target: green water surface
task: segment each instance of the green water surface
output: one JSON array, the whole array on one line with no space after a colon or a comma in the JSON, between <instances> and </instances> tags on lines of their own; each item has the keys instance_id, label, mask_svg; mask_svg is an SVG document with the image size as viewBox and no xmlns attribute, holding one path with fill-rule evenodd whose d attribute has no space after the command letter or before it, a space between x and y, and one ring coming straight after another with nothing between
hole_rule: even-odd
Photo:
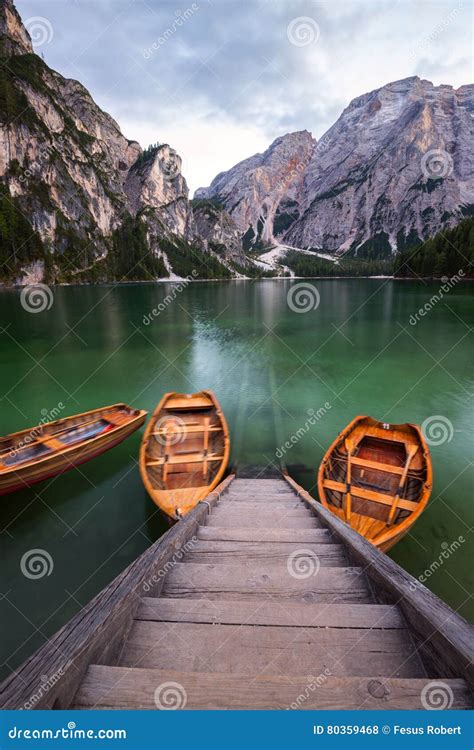
<instances>
[{"instance_id":1,"label":"green water surface","mask_svg":"<svg viewBox=\"0 0 474 750\"><path fill-rule=\"evenodd\" d=\"M61 417L120 401L151 411L165 390L190 392L212 387L220 400L230 426L233 463L269 465L282 453L291 473L315 495L315 474L324 452L339 430L357 414L367 414L389 423L422 422L431 417L442 418L441 432L435 431L431 448L435 485L429 506L411 532L389 554L415 576L425 575L425 584L464 616L473 619L471 532L473 521L473 378L472 355L473 285L458 284L413 326L413 316L438 290L440 285L386 280L316 280L303 282L310 292L309 301L294 296L300 306L312 303L307 313L290 308L287 295L299 281L279 280L194 283L179 291L171 284L134 284L118 286L82 286L54 288L51 309L35 314L22 309L20 291L0 291L1 351L0 396L0 433L5 434L34 425L56 409ZM19 664L167 528L140 483L137 459L142 430L115 449L67 474L1 498L2 536L2 661L4 674ZM54 563L51 574L36 580L23 576L20 566L23 554L38 548L47 551ZM457 540L456 551L439 558ZM314 410L321 418L308 420Z\"/></svg>"}]
</instances>

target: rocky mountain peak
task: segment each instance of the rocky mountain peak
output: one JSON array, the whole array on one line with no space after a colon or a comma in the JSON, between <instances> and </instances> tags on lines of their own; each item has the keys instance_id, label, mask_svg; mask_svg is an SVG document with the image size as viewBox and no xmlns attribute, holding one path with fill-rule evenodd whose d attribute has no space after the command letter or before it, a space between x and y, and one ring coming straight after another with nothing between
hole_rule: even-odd
<instances>
[{"instance_id":1,"label":"rocky mountain peak","mask_svg":"<svg viewBox=\"0 0 474 750\"><path fill-rule=\"evenodd\" d=\"M275 236L290 218L297 216L301 190L306 167L310 160L317 142L306 129L278 137L265 152L256 154L217 176L208 188L201 188L195 192L195 198L214 198L221 202L242 232L247 233L249 245L272 242ZM280 221L275 220L280 215Z\"/></svg>"},{"instance_id":2,"label":"rocky mountain peak","mask_svg":"<svg viewBox=\"0 0 474 750\"><path fill-rule=\"evenodd\" d=\"M181 158L172 147L167 144L157 144L144 151L132 166L127 175L124 186L131 211L135 214L146 209L153 209L158 212L159 217L169 231L180 236L185 236L189 219L188 212L188 196L189 192L186 181L181 173L182 163Z\"/></svg>"},{"instance_id":3,"label":"rocky mountain peak","mask_svg":"<svg viewBox=\"0 0 474 750\"><path fill-rule=\"evenodd\" d=\"M2 54L13 55L18 55L33 53L31 37L22 22L21 18L16 9L12 0L0 0L0 42L2 49Z\"/></svg>"}]
</instances>

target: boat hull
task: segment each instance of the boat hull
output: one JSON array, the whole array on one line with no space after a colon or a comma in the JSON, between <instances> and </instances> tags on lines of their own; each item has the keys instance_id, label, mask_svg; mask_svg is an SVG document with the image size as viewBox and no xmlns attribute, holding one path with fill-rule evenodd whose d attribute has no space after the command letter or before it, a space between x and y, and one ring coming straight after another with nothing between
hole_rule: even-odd
<instances>
[{"instance_id":1,"label":"boat hull","mask_svg":"<svg viewBox=\"0 0 474 750\"><path fill-rule=\"evenodd\" d=\"M9 471L0 471L0 495L4 495L30 487L37 483L64 473L106 452L120 443L142 426L146 418L146 412L140 410L136 415L124 424L118 426L92 439L42 458L35 463L26 464ZM102 409L87 414L103 414ZM56 423L48 423L49 430ZM67 424L68 419L60 421ZM70 420L77 419L71 416ZM30 434L34 431L34 427Z\"/></svg>"},{"instance_id":2,"label":"boat hull","mask_svg":"<svg viewBox=\"0 0 474 750\"><path fill-rule=\"evenodd\" d=\"M409 532L425 508L431 494L432 478L431 460L428 447L420 428L414 424L391 425L379 422L369 417L359 415L336 438L324 456L318 474L318 490L321 503L335 515L385 553L389 550Z\"/></svg>"},{"instance_id":3,"label":"boat hull","mask_svg":"<svg viewBox=\"0 0 474 750\"><path fill-rule=\"evenodd\" d=\"M174 523L188 513L216 487L222 479L227 468L230 452L229 432L225 418L215 395L210 390L192 394L181 394L173 392L165 394L157 406L147 426L140 450L140 470L143 482L151 498L170 523Z\"/></svg>"}]
</instances>

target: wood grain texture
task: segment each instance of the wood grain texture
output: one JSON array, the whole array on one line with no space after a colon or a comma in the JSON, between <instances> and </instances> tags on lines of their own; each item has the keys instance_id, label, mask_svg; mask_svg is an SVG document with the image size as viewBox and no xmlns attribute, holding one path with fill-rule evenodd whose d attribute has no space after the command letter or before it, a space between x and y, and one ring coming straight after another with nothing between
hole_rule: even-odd
<instances>
[{"instance_id":1,"label":"wood grain texture","mask_svg":"<svg viewBox=\"0 0 474 750\"><path fill-rule=\"evenodd\" d=\"M332 604L292 603L291 607L283 606L278 602L266 599L260 602L246 601L191 599L181 599L144 597L141 602L134 619L175 622L193 622L231 624L266 625L303 627L388 629L406 629L406 624L398 607L392 605L374 604Z\"/></svg>"},{"instance_id":2,"label":"wood grain texture","mask_svg":"<svg viewBox=\"0 0 474 750\"><path fill-rule=\"evenodd\" d=\"M186 623L164 623L148 621L135 621L124 647L120 662L120 666L173 669L185 672L223 672L227 674L259 675L264 673L277 675L310 673L319 674L327 670L334 676L364 676L368 674L398 677L426 677L426 673L410 639L405 630L363 630L355 628L305 628L246 625L221 625Z\"/></svg>"},{"instance_id":3,"label":"wood grain texture","mask_svg":"<svg viewBox=\"0 0 474 750\"><path fill-rule=\"evenodd\" d=\"M321 527L321 523L314 517L292 517L284 513L270 513L266 514L260 514L257 516L248 516L238 513L226 515L220 515L215 517L211 514L207 523L208 526L231 527L265 528L271 526L280 526L287 529L315 529Z\"/></svg>"},{"instance_id":4,"label":"wood grain texture","mask_svg":"<svg viewBox=\"0 0 474 750\"><path fill-rule=\"evenodd\" d=\"M185 545L196 534L200 524L205 522L209 510L207 505L199 504L186 518L167 532L118 576L6 680L0 685L0 708L20 708L31 702L32 696L36 696L43 682L42 675L58 675L58 679L48 692L43 691L33 708L68 708L89 664L94 663L116 663L142 594L153 590L158 592L163 582L162 574L167 563L180 556ZM231 474L207 499L211 506L217 502L219 496L234 479Z\"/></svg>"},{"instance_id":5,"label":"wood grain texture","mask_svg":"<svg viewBox=\"0 0 474 750\"><path fill-rule=\"evenodd\" d=\"M291 708L307 710L376 709L422 709L421 694L424 687L430 683L430 679L405 679L381 678L377 676L357 677L328 677L305 674L301 676L259 676L251 680L247 676L200 673L184 673L168 670L91 666L75 700L75 708L146 709L157 710L155 696L161 685L171 681L182 686L180 705L186 709L286 709ZM453 694L452 709L468 709L472 707L472 700L463 679L446 681Z\"/></svg>"},{"instance_id":6,"label":"wood grain texture","mask_svg":"<svg viewBox=\"0 0 474 750\"><path fill-rule=\"evenodd\" d=\"M435 669L440 677L463 677L474 689L474 628L458 615L447 605L393 561L317 502L291 478L286 477L287 482L314 511L324 524L346 548L353 562L362 566L373 588L381 599L398 603L419 645L425 662Z\"/></svg>"},{"instance_id":7,"label":"wood grain texture","mask_svg":"<svg viewBox=\"0 0 474 750\"><path fill-rule=\"evenodd\" d=\"M208 541L196 540L185 556L185 562L215 563L234 564L240 562L257 565L264 564L281 563L286 564L290 555L302 558L306 557L310 554L316 556L321 566L348 566L348 561L342 545L334 544L312 544L306 543L303 548L301 543L249 542L215 541Z\"/></svg>"},{"instance_id":8,"label":"wood grain texture","mask_svg":"<svg viewBox=\"0 0 474 750\"><path fill-rule=\"evenodd\" d=\"M372 599L364 576L360 568L327 568L321 567L317 574L306 578L295 578L289 571L286 565L271 565L247 566L243 564L237 565L213 565L197 563L176 563L167 575L162 591L163 596L190 598L203 598L214 599L222 597L229 599L260 599L266 596L278 597L282 601L332 602L336 600L369 603Z\"/></svg>"},{"instance_id":9,"label":"wood grain texture","mask_svg":"<svg viewBox=\"0 0 474 750\"><path fill-rule=\"evenodd\" d=\"M231 541L251 541L294 542L303 544L310 543L334 543L334 540L330 532L326 528L291 529L270 527L257 529L249 527L220 527L200 526L197 535L198 539L212 541L216 540Z\"/></svg>"}]
</instances>

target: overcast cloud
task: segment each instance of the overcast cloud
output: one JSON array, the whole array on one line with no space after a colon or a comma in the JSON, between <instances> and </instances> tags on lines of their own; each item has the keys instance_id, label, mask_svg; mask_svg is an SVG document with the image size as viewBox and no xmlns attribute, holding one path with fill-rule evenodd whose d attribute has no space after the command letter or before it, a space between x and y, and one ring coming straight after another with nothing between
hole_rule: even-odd
<instances>
[{"instance_id":1,"label":"overcast cloud","mask_svg":"<svg viewBox=\"0 0 474 750\"><path fill-rule=\"evenodd\" d=\"M118 121L124 134L145 146L154 141L170 143L183 157L183 170L191 189L208 184L215 175L245 157L265 149L274 138L286 132L307 129L320 139L352 98L397 79L415 75L455 87L472 82L472 6L470 1L396 0L354 0L345 2L294 0L186 0L170 2L159 0L16 0L23 21L39 17L47 22L36 22L37 53L43 53L47 63L62 74L82 81L99 105Z\"/></svg>"}]
</instances>

